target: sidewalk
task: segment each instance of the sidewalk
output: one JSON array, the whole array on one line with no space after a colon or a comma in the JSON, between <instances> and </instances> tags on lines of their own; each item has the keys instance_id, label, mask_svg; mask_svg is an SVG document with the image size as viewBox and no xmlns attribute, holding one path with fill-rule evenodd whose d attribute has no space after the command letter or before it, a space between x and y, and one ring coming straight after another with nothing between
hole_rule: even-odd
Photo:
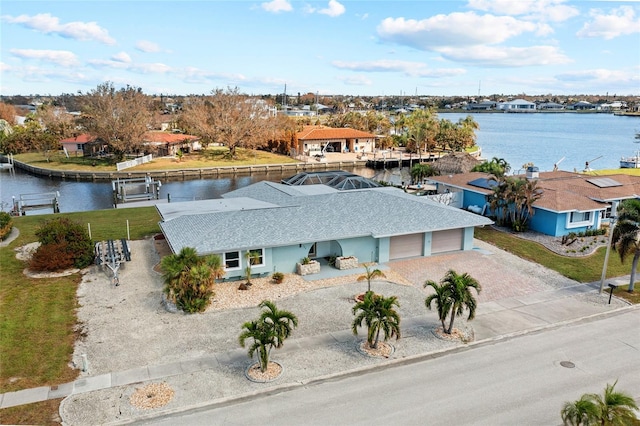
<instances>
[{"instance_id":1,"label":"sidewalk","mask_svg":"<svg viewBox=\"0 0 640 426\"><path fill-rule=\"evenodd\" d=\"M609 293L598 294L599 282L488 302L479 305L475 320L470 324L475 332L475 341L469 344L442 340L431 333L438 321L434 311L402 320L402 339L391 342L396 350L388 360L364 356L356 350L356 341L362 339L363 333L356 337L348 330L286 340L283 349L272 351L271 360L279 362L285 369L280 377L269 383L254 383L245 378L244 371L251 363L244 348L160 365L151 365L87 377L57 386L29 389L0 395L0 409L50 399L68 397L61 403L60 412L65 424L75 425L86 424L125 423L192 408L246 398L268 391L273 392L345 375L362 374L370 370L400 363L408 363L443 355L449 352L541 330L565 325L588 318L593 318L635 308L616 298L608 305ZM166 382L175 392L172 399L164 406L147 410L136 408L128 402L134 391L148 384ZM606 281L621 284L628 282L628 276Z\"/></svg>"}]
</instances>

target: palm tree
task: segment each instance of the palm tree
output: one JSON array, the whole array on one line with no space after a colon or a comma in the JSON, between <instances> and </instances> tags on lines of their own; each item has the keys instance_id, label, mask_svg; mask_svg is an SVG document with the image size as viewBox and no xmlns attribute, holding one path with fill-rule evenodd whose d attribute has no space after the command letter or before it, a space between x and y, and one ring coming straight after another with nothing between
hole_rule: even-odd
<instances>
[{"instance_id":1,"label":"palm tree","mask_svg":"<svg viewBox=\"0 0 640 426\"><path fill-rule=\"evenodd\" d=\"M268 300L264 300L258 306L265 309L260 316L260 321L268 325L273 329L275 337L275 347L278 348L282 347L285 339L289 337L298 324L298 318L292 313L285 310L279 310L274 303Z\"/></svg>"},{"instance_id":2,"label":"palm tree","mask_svg":"<svg viewBox=\"0 0 640 426\"><path fill-rule=\"evenodd\" d=\"M612 385L607 384L603 396L596 394L589 395L598 408L599 414L598 422L602 425L626 425L633 424L633 420L638 420L634 410L638 410L638 406L635 402L633 397L623 392L616 392L615 388L617 381Z\"/></svg>"},{"instance_id":3,"label":"palm tree","mask_svg":"<svg viewBox=\"0 0 640 426\"><path fill-rule=\"evenodd\" d=\"M477 303L470 290L471 288L475 289L478 294L481 290L481 287L477 280L476 280L467 273L461 274L457 274L454 270L449 270L441 283L447 287L447 292L449 296L451 304L451 317L449 327L445 331L446 334L451 334L453 327L456 315L462 315L465 309L469 310L468 320L474 319Z\"/></svg>"},{"instance_id":4,"label":"palm tree","mask_svg":"<svg viewBox=\"0 0 640 426\"><path fill-rule=\"evenodd\" d=\"M619 253L622 263L628 255L633 255L630 282L628 288L628 292L633 292L637 267L640 259L640 200L634 199L630 199L622 202L618 210L618 220L613 230L612 239L612 247Z\"/></svg>"},{"instance_id":5,"label":"palm tree","mask_svg":"<svg viewBox=\"0 0 640 426\"><path fill-rule=\"evenodd\" d=\"M618 425L622 426L626 425L637 424L638 419L634 410L638 410L638 406L633 397L623 392L619 392L615 391L616 381L613 385L607 384L603 395L595 394L585 394L577 401L565 403L561 411L561 415L564 425L570 425L574 426L585 425Z\"/></svg>"},{"instance_id":6,"label":"palm tree","mask_svg":"<svg viewBox=\"0 0 640 426\"><path fill-rule=\"evenodd\" d=\"M441 322L443 330L446 330L445 321L451 308L451 300L448 292L448 288L444 285L440 285L433 281L429 280L425 282L424 287L432 287L435 291L435 293L428 296L425 300L425 306L431 310L432 301L434 302L438 313L438 317Z\"/></svg>"},{"instance_id":7,"label":"palm tree","mask_svg":"<svg viewBox=\"0 0 640 426\"><path fill-rule=\"evenodd\" d=\"M161 262L161 266L165 283L164 293L175 302L178 307L184 311L191 313L204 311L209 304L213 293L213 287L215 280L225 276L221 258L215 254L199 258L195 249L190 247L183 247L179 253L164 257Z\"/></svg>"},{"instance_id":8,"label":"palm tree","mask_svg":"<svg viewBox=\"0 0 640 426\"><path fill-rule=\"evenodd\" d=\"M358 335L358 329L364 321L367 328L367 342L370 348L377 349L378 342L380 337L380 332L383 332L385 341L392 337L399 339L401 335L400 324L400 317L398 313L394 308L395 306L399 307L399 303L396 296L391 296L387 298L381 295L377 295L371 291L365 293L364 300L355 304L352 311L356 316L352 324L352 330L354 335Z\"/></svg>"},{"instance_id":9,"label":"palm tree","mask_svg":"<svg viewBox=\"0 0 640 426\"><path fill-rule=\"evenodd\" d=\"M273 302L267 300L260 302L259 307L265 309L261 314L258 320L250 321L243 324L244 331L239 335L239 343L244 348L247 339L253 339L253 343L249 346L248 357L252 358L255 352L257 353L262 373L266 371L269 363L270 352L272 348L279 348L283 346L284 340L290 336L294 328L297 327L298 321L297 317L291 312L283 310L279 310Z\"/></svg>"},{"instance_id":10,"label":"palm tree","mask_svg":"<svg viewBox=\"0 0 640 426\"><path fill-rule=\"evenodd\" d=\"M386 278L386 276L381 270L377 269L371 269L370 265L364 264L365 270L365 274L358 277L357 280L358 282L366 280L368 284L368 292L372 291L371 290L371 280L378 278Z\"/></svg>"},{"instance_id":11,"label":"palm tree","mask_svg":"<svg viewBox=\"0 0 640 426\"><path fill-rule=\"evenodd\" d=\"M239 335L239 342L242 347L245 347L245 341L248 339L253 339L253 343L249 346L248 355L249 358L253 358L254 353L257 353L262 373L266 371L269 363L270 349L278 344L274 329L264 324L264 322L258 320L256 321L250 321L243 324L244 331Z\"/></svg>"},{"instance_id":12,"label":"palm tree","mask_svg":"<svg viewBox=\"0 0 640 426\"><path fill-rule=\"evenodd\" d=\"M576 426L587 425L591 423L593 419L598 418L599 414L599 410L596 404L591 399L589 395L583 395L579 400L572 402L566 402L561 411L561 417L564 425L571 426Z\"/></svg>"}]
</instances>

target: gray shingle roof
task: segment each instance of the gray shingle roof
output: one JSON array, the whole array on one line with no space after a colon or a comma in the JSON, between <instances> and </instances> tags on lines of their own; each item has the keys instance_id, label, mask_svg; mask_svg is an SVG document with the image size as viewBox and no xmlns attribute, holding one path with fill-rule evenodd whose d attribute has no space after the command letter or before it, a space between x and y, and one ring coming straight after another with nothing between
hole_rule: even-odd
<instances>
[{"instance_id":1,"label":"gray shingle roof","mask_svg":"<svg viewBox=\"0 0 640 426\"><path fill-rule=\"evenodd\" d=\"M491 224L490 219L420 197L409 195L396 188L381 188L324 193L308 195L289 186L268 182L261 182L238 190L225 196L244 196L270 202L282 206L226 211L210 211L200 214L191 209L181 216L177 215L160 225L172 249L177 252L183 247L195 247L199 254L217 253L255 248L282 246L320 241L370 236L377 238L381 237Z\"/></svg>"}]
</instances>

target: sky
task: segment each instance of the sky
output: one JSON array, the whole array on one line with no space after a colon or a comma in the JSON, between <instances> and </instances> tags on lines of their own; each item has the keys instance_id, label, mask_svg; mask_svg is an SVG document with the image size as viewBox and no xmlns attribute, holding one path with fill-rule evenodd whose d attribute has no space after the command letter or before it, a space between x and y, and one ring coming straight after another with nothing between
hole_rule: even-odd
<instances>
[{"instance_id":1,"label":"sky","mask_svg":"<svg viewBox=\"0 0 640 426\"><path fill-rule=\"evenodd\" d=\"M87 93L108 80L117 87L134 86L149 94L187 95L211 93L214 89L238 88L241 92L256 95L277 93L368 96L411 95L427 96L554 95L601 95L640 96L640 1L507 0L321 1L274 0L268 1L167 1L63 1L3 0L0 6L0 95L56 95L64 93Z\"/></svg>"}]
</instances>

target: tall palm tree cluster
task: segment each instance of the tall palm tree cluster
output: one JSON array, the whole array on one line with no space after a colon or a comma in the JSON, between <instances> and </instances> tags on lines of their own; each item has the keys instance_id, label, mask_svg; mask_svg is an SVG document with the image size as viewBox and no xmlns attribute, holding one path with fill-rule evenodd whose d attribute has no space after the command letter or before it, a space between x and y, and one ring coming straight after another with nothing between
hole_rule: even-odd
<instances>
[{"instance_id":1,"label":"tall palm tree cluster","mask_svg":"<svg viewBox=\"0 0 640 426\"><path fill-rule=\"evenodd\" d=\"M493 192L489 197L489 204L498 225L511 227L515 232L522 232L528 230L528 222L534 213L533 205L542 195L542 189L538 187L538 181L534 179L528 179L516 177L509 177L501 176L494 179L497 183L493 187Z\"/></svg>"},{"instance_id":2,"label":"tall palm tree cluster","mask_svg":"<svg viewBox=\"0 0 640 426\"><path fill-rule=\"evenodd\" d=\"M493 157L490 161L486 161L479 164L473 167L472 172L482 172L489 173L499 178L504 176L511 170L511 166L509 164L505 159L501 158Z\"/></svg>"},{"instance_id":3,"label":"tall palm tree cluster","mask_svg":"<svg viewBox=\"0 0 640 426\"><path fill-rule=\"evenodd\" d=\"M472 277L467 273L459 274L453 270L449 270L439 284L430 280L425 282L424 287L430 287L435 291L425 299L425 305L428 309L432 309L432 304L435 305L444 333L451 334L452 332L456 315L463 315L465 310L469 311L467 319L472 320L475 316L477 302L470 289L475 289L478 294L481 290L481 286L477 280ZM450 319L448 327L444 324L450 314Z\"/></svg>"},{"instance_id":4,"label":"tall palm tree cluster","mask_svg":"<svg viewBox=\"0 0 640 426\"><path fill-rule=\"evenodd\" d=\"M161 267L165 284L164 291L168 298L176 303L177 307L187 313L203 312L209 305L214 294L213 287L216 279L224 277L224 270L220 256L215 255L199 257L195 249L190 247L183 247L179 253L166 256L161 260Z\"/></svg>"},{"instance_id":5,"label":"tall palm tree cluster","mask_svg":"<svg viewBox=\"0 0 640 426\"><path fill-rule=\"evenodd\" d=\"M621 426L640 424L634 410L638 410L638 406L635 402L632 396L615 390L617 380L613 385L607 384L603 395L595 394L585 394L578 400L571 402L566 402L561 411L561 417L564 425L579 426L599 425L608 426L620 425Z\"/></svg>"}]
</instances>

